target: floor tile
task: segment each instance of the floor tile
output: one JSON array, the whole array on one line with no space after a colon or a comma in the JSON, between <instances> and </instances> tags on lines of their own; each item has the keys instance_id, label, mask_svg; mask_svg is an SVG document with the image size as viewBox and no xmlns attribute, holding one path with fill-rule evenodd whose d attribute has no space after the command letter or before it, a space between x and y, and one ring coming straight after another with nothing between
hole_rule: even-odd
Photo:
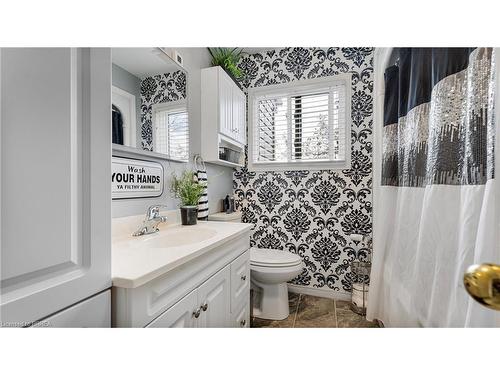
<instances>
[{"instance_id":1,"label":"floor tile","mask_svg":"<svg viewBox=\"0 0 500 375\"><path fill-rule=\"evenodd\" d=\"M289 293L289 304L290 314L295 314L296 311L298 306L299 300L301 297L301 295L296 293Z\"/></svg>"},{"instance_id":2,"label":"floor tile","mask_svg":"<svg viewBox=\"0 0 500 375\"><path fill-rule=\"evenodd\" d=\"M348 301L343 301L337 300L336 299L335 304L337 310L341 309L342 310L349 310L350 312L350 302Z\"/></svg>"},{"instance_id":3,"label":"floor tile","mask_svg":"<svg viewBox=\"0 0 500 375\"><path fill-rule=\"evenodd\" d=\"M251 327L254 328L293 328L293 315L287 318L287 319L279 321L277 320L270 320L257 318L253 318Z\"/></svg>"},{"instance_id":4,"label":"floor tile","mask_svg":"<svg viewBox=\"0 0 500 375\"><path fill-rule=\"evenodd\" d=\"M335 314L335 308L333 299L317 297L305 295L301 295L300 302L297 311L297 315L295 323L295 327L317 327L332 328L336 327Z\"/></svg>"},{"instance_id":5,"label":"floor tile","mask_svg":"<svg viewBox=\"0 0 500 375\"><path fill-rule=\"evenodd\" d=\"M350 309L349 302L343 301L336 301L336 312L337 324L339 328L378 328L378 324L374 322L367 321L365 317L361 315L357 314Z\"/></svg>"},{"instance_id":6,"label":"floor tile","mask_svg":"<svg viewBox=\"0 0 500 375\"><path fill-rule=\"evenodd\" d=\"M289 298L290 315L287 319L279 321L267 320L257 318L253 318L251 326L255 328L332 328L336 327L343 328L373 328L378 327L377 323L367 321L364 316L359 315L350 310L349 302L345 301L335 301L332 299L313 296L290 293Z\"/></svg>"}]
</instances>

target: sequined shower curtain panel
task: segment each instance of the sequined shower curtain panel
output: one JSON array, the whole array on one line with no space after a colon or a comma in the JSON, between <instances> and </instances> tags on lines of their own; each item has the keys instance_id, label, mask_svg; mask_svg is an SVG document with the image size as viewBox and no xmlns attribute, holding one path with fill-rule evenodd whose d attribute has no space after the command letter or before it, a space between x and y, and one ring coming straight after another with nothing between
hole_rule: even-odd
<instances>
[{"instance_id":1,"label":"sequined shower curtain panel","mask_svg":"<svg viewBox=\"0 0 500 375\"><path fill-rule=\"evenodd\" d=\"M463 273L470 264L499 261L496 232L495 188L495 138L496 128L494 111L495 89L495 54L491 48L399 48L387 53L383 66L383 82L379 81L377 92L381 115L374 131L376 142L375 146L374 221L374 240L373 263L367 315L368 319L380 319L388 327L445 327L498 326L498 316L470 299L462 284Z\"/></svg>"}]
</instances>

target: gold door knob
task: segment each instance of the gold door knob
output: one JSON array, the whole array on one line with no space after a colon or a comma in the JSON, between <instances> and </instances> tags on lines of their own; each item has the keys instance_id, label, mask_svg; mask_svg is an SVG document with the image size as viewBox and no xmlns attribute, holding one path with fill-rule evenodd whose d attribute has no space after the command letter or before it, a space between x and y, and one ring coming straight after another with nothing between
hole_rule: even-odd
<instances>
[{"instance_id":1,"label":"gold door knob","mask_svg":"<svg viewBox=\"0 0 500 375\"><path fill-rule=\"evenodd\" d=\"M473 265L468 268L464 275L464 284L469 294L479 303L491 309L500 310L500 265L490 264Z\"/></svg>"}]
</instances>

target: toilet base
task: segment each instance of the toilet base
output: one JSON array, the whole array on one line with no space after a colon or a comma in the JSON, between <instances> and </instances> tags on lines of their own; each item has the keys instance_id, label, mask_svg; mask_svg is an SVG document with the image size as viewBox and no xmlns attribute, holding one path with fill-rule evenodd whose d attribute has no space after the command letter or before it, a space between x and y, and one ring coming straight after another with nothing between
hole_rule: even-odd
<instances>
[{"instance_id":1,"label":"toilet base","mask_svg":"<svg viewBox=\"0 0 500 375\"><path fill-rule=\"evenodd\" d=\"M285 320L289 315L288 288L287 283L273 284L265 284L253 281L260 290L254 294L254 298L256 297L260 300L254 302L253 316L261 319L274 320Z\"/></svg>"}]
</instances>

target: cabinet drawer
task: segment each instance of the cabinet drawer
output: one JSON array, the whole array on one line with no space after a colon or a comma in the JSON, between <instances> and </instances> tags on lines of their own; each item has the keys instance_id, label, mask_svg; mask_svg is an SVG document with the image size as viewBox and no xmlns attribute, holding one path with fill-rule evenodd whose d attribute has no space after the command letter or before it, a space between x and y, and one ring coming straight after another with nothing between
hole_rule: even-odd
<instances>
[{"instance_id":1,"label":"cabinet drawer","mask_svg":"<svg viewBox=\"0 0 500 375\"><path fill-rule=\"evenodd\" d=\"M248 249L247 251L234 260L231 264L231 311L232 311L245 302L243 301L249 301L250 283L250 274L249 253Z\"/></svg>"},{"instance_id":2,"label":"cabinet drawer","mask_svg":"<svg viewBox=\"0 0 500 375\"><path fill-rule=\"evenodd\" d=\"M250 326L250 303L249 301L245 301L245 303L244 303L237 308L236 308L234 312L231 316L232 316L232 326L235 328L249 328Z\"/></svg>"}]
</instances>

